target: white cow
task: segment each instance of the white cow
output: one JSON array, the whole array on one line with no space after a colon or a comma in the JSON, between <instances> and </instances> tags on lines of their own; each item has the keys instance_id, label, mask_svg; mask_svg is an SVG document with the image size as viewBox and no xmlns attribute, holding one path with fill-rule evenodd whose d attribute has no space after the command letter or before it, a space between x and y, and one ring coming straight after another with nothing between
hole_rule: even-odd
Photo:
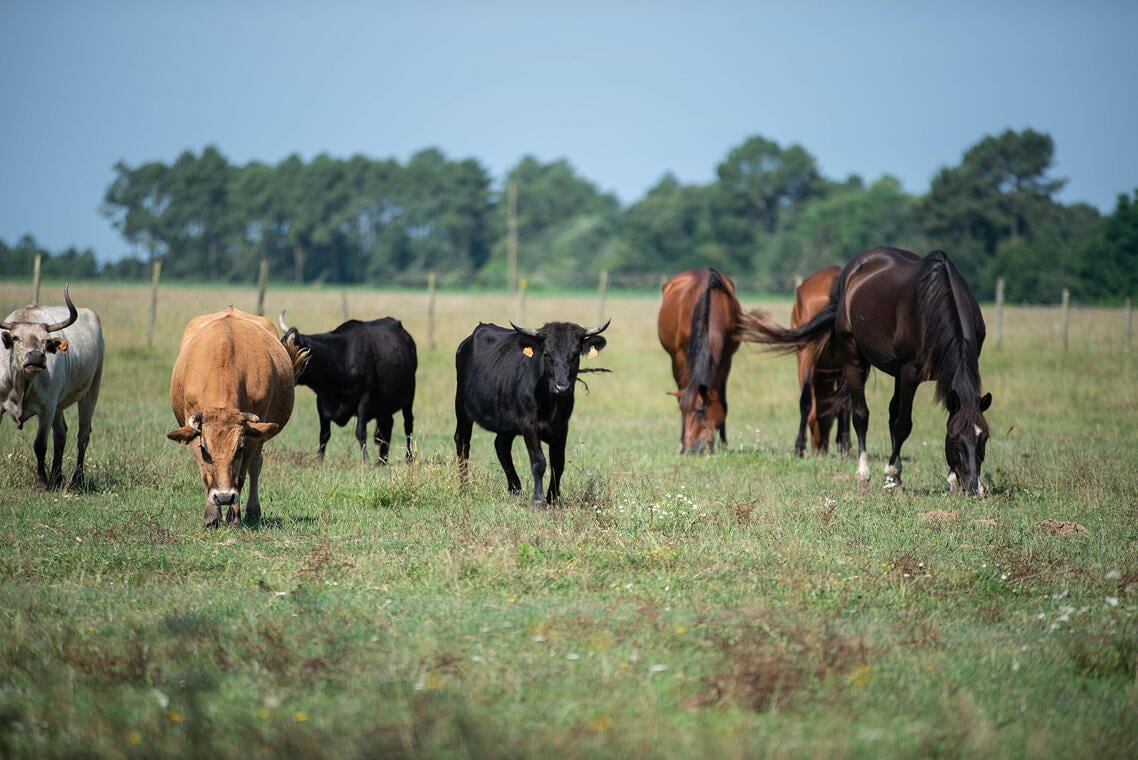
<instances>
[{"instance_id":1,"label":"white cow","mask_svg":"<svg viewBox=\"0 0 1138 760\"><path fill-rule=\"evenodd\" d=\"M62 457L67 431L63 410L78 403L77 463L68 487L82 484L85 453L90 437L92 419L100 389L104 352L104 344L99 317L90 309L77 309L65 288L65 306L43 306L32 304L12 312L0 324L0 421L7 412L20 428L33 416L38 417L38 428L34 443L37 464L35 487L41 491L61 484ZM50 479L45 468L48 426L53 430L53 459Z\"/></svg>"}]
</instances>

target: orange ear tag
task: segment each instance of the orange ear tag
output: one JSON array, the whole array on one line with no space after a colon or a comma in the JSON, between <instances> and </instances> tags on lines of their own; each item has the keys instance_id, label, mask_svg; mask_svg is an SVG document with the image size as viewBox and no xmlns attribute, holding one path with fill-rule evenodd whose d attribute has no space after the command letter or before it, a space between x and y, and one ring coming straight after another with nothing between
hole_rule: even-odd
<instances>
[{"instance_id":1,"label":"orange ear tag","mask_svg":"<svg viewBox=\"0 0 1138 760\"><path fill-rule=\"evenodd\" d=\"M523 348L522 352L525 356L529 357L533 357L534 352L532 347L527 346Z\"/></svg>"},{"instance_id":2,"label":"orange ear tag","mask_svg":"<svg viewBox=\"0 0 1138 760\"><path fill-rule=\"evenodd\" d=\"M587 358L596 358L599 353L595 346L591 346L587 354Z\"/></svg>"}]
</instances>

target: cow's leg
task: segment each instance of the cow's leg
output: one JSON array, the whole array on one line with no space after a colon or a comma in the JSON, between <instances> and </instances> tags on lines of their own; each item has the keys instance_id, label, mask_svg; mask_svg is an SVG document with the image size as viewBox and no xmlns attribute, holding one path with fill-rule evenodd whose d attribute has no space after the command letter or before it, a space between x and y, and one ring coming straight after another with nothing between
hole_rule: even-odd
<instances>
[{"instance_id":1,"label":"cow's leg","mask_svg":"<svg viewBox=\"0 0 1138 760\"><path fill-rule=\"evenodd\" d=\"M93 414L100 393L102 368L100 363L91 386L88 391L78 404L77 460L75 468L68 487L72 489L78 488L84 484L84 471L85 455L91 434Z\"/></svg>"},{"instance_id":2,"label":"cow's leg","mask_svg":"<svg viewBox=\"0 0 1138 760\"><path fill-rule=\"evenodd\" d=\"M413 448L413 416L411 403L409 402L402 410L404 429L406 440L406 460L412 463L414 459Z\"/></svg>"},{"instance_id":3,"label":"cow's leg","mask_svg":"<svg viewBox=\"0 0 1138 760\"><path fill-rule=\"evenodd\" d=\"M500 433L495 438L495 449L500 463L507 478L509 493L518 494L521 490L521 483L512 459L512 444L517 434L513 433ZM527 450L529 446L527 438Z\"/></svg>"},{"instance_id":4,"label":"cow's leg","mask_svg":"<svg viewBox=\"0 0 1138 760\"><path fill-rule=\"evenodd\" d=\"M318 458L324 460L326 447L331 435L331 411L325 408L318 396L317 404L319 423Z\"/></svg>"},{"instance_id":5,"label":"cow's leg","mask_svg":"<svg viewBox=\"0 0 1138 760\"><path fill-rule=\"evenodd\" d=\"M245 511L245 519L248 524L257 524L261 518L261 513L258 488L259 478L263 463L263 453L259 451L250 459L248 472L249 494ZM230 521L236 526L241 526L241 515L240 500L235 503L235 520ZM231 515L234 508L231 507Z\"/></svg>"},{"instance_id":6,"label":"cow's leg","mask_svg":"<svg viewBox=\"0 0 1138 760\"><path fill-rule=\"evenodd\" d=\"M464 408L456 402L456 410L457 422L454 437L460 480L465 485L468 481L468 464L473 424L472 420L466 413Z\"/></svg>"},{"instance_id":7,"label":"cow's leg","mask_svg":"<svg viewBox=\"0 0 1138 760\"><path fill-rule=\"evenodd\" d=\"M48 481L48 487L53 489L59 487L62 481L62 463L68 428L64 414L63 409L57 409L52 425L53 441L53 450L52 465Z\"/></svg>"},{"instance_id":8,"label":"cow's leg","mask_svg":"<svg viewBox=\"0 0 1138 760\"><path fill-rule=\"evenodd\" d=\"M910 435L912 427L912 405L916 389L919 383L917 368L912 365L904 365L895 379L895 391L890 403L890 430L892 449L889 461L885 468L885 488L892 488L900 486L902 469L901 450L904 443Z\"/></svg>"},{"instance_id":9,"label":"cow's leg","mask_svg":"<svg viewBox=\"0 0 1138 760\"><path fill-rule=\"evenodd\" d=\"M543 493L543 481L547 466L546 458L542 449L540 438L535 430L530 429L523 432L523 436L529 455L534 484L532 502L534 507L544 509L547 503ZM520 481L518 488L520 492Z\"/></svg>"},{"instance_id":10,"label":"cow's leg","mask_svg":"<svg viewBox=\"0 0 1138 760\"><path fill-rule=\"evenodd\" d=\"M357 409L356 419L355 436L360 447L362 462L366 464L368 462L367 443L367 426L369 419L362 403Z\"/></svg>"},{"instance_id":11,"label":"cow's leg","mask_svg":"<svg viewBox=\"0 0 1138 760\"><path fill-rule=\"evenodd\" d=\"M375 442L379 449L379 453L378 462L387 465L394 420L392 415L380 417L377 421L376 427Z\"/></svg>"},{"instance_id":12,"label":"cow's leg","mask_svg":"<svg viewBox=\"0 0 1138 760\"><path fill-rule=\"evenodd\" d=\"M550 482L546 500L551 504L559 501L559 489L561 477L564 471L565 459L565 450L568 432L566 427L564 434L555 434L549 445Z\"/></svg>"},{"instance_id":13,"label":"cow's leg","mask_svg":"<svg viewBox=\"0 0 1138 760\"><path fill-rule=\"evenodd\" d=\"M220 508L211 500L207 493L207 498L203 518L204 527L208 529L211 528L217 528L220 522L221 517Z\"/></svg>"},{"instance_id":14,"label":"cow's leg","mask_svg":"<svg viewBox=\"0 0 1138 760\"><path fill-rule=\"evenodd\" d=\"M37 491L46 491L49 487L45 462L46 458L47 440L49 426L42 415L37 421L37 432L33 444L33 451L36 457L36 466L35 487Z\"/></svg>"}]
</instances>

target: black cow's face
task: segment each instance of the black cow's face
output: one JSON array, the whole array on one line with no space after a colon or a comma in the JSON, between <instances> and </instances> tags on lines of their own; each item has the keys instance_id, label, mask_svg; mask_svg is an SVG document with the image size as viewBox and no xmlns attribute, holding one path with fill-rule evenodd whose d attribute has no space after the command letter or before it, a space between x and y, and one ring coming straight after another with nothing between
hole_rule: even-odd
<instances>
[{"instance_id":1,"label":"black cow's face","mask_svg":"<svg viewBox=\"0 0 1138 760\"><path fill-rule=\"evenodd\" d=\"M607 342L600 334L609 324L588 330L574 323L554 322L546 324L538 330L527 330L515 326L515 330L522 336L522 351L528 356L541 356L551 392L558 396L567 396L573 392L582 355L594 357L606 346Z\"/></svg>"}]
</instances>

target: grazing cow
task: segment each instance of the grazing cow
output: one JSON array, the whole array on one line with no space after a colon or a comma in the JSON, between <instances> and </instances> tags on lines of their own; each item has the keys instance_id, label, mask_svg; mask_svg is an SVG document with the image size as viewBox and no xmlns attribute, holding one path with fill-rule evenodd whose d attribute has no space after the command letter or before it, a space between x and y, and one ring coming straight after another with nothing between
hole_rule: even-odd
<instances>
[{"instance_id":1,"label":"grazing cow","mask_svg":"<svg viewBox=\"0 0 1138 760\"><path fill-rule=\"evenodd\" d=\"M318 456L323 460L332 422L343 427L352 416L356 417L355 435L360 445L362 460L367 463L367 427L370 420L376 420L374 440L379 447L378 462L386 463L391 442L394 412L401 410L406 441L406 460L412 461L413 406L417 365L416 343L398 320L388 317L365 322L350 320L327 333L305 335L286 325L283 310L278 318L283 331L282 344L311 351L307 367L297 380L297 384L309 386L316 394L320 427Z\"/></svg>"},{"instance_id":2,"label":"grazing cow","mask_svg":"<svg viewBox=\"0 0 1138 760\"><path fill-rule=\"evenodd\" d=\"M258 480L262 465L262 446L286 425L293 409L295 376L303 370L307 352L287 348L280 343L275 327L269 320L231 308L192 319L185 329L171 379L171 406L179 427L166 434L170 440L192 446L206 492L205 527L214 527L220 522L222 506L227 508L225 521L238 527L241 523L240 491L248 474L250 486L246 517L249 523L260 519Z\"/></svg>"},{"instance_id":3,"label":"grazing cow","mask_svg":"<svg viewBox=\"0 0 1138 760\"><path fill-rule=\"evenodd\" d=\"M840 355L832 341L826 340L797 348L798 377L800 392L800 426L795 445L796 454L803 457L806 447L806 429L810 430L812 452L825 454L829 448L830 431L836 419L837 423L836 441L840 452L847 453L851 448L848 401L841 382L843 365ZM802 282L796 290L796 300L791 313L791 329L795 328L807 322L831 302L831 289L837 283L842 267L830 266L816 272Z\"/></svg>"},{"instance_id":4,"label":"grazing cow","mask_svg":"<svg viewBox=\"0 0 1138 760\"><path fill-rule=\"evenodd\" d=\"M589 330L569 322L550 322L535 331L511 325L513 329L482 323L459 346L456 353L457 385L455 401L457 424L454 437L462 480L466 481L473 422L495 434L495 448L511 493L521 493L521 483L512 461L511 448L515 437L522 435L529 455L534 483L532 501L535 507L542 508L558 499L560 480L563 474L569 420L574 407L574 390L581 356L595 357L608 341L600 335L610 323ZM550 483L544 498L541 490L547 463L540 444L544 441L549 445Z\"/></svg>"},{"instance_id":5,"label":"grazing cow","mask_svg":"<svg viewBox=\"0 0 1138 760\"><path fill-rule=\"evenodd\" d=\"M41 491L56 487L62 483L62 458L67 432L64 410L75 403L78 407L77 462L68 487L75 488L83 483L85 454L89 442L93 415L100 391L104 354L104 344L99 317L90 308L77 309L65 288L65 306L43 306L32 304L9 314L0 324L3 349L0 359L0 421L7 412L20 428L33 416L38 417L38 427L33 446L37 461L35 487ZM50 477L45 470L48 426L53 431L53 458Z\"/></svg>"},{"instance_id":6,"label":"grazing cow","mask_svg":"<svg viewBox=\"0 0 1138 760\"><path fill-rule=\"evenodd\" d=\"M727 444L726 429L727 401L726 386L734 355L740 345L735 333L741 311L732 280L710 267L685 271L675 275L662 286L663 298L658 317L658 336L661 344L671 357L672 373L679 389L671 393L677 397L681 413L681 453L713 453L717 433L723 444Z\"/></svg>"}]
</instances>

